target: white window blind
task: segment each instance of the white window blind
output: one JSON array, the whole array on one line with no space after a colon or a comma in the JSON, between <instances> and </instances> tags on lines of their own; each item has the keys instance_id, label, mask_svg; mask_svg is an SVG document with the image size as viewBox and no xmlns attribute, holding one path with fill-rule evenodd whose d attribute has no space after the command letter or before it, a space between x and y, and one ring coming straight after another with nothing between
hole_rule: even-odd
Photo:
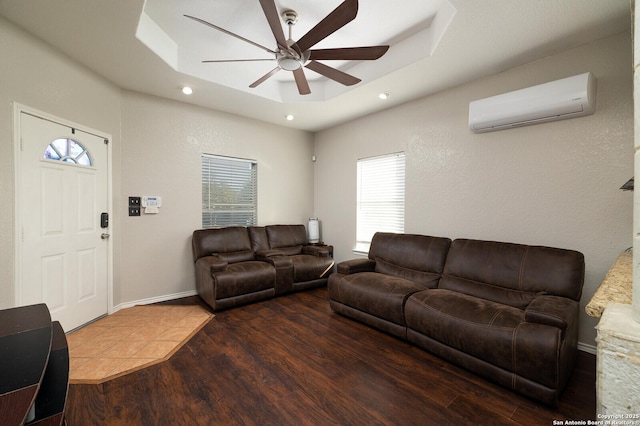
<instances>
[{"instance_id":1,"label":"white window blind","mask_svg":"<svg viewBox=\"0 0 640 426\"><path fill-rule=\"evenodd\" d=\"M250 160L208 155L204 154L202 158L202 228L214 228L228 226L249 226L257 224L257 162Z\"/></svg>"},{"instance_id":2,"label":"white window blind","mask_svg":"<svg viewBox=\"0 0 640 426\"><path fill-rule=\"evenodd\" d=\"M376 232L389 232L404 233L405 181L405 153L395 153L381 156L361 159L357 161L357 212L356 251L368 252L371 239Z\"/></svg>"}]
</instances>

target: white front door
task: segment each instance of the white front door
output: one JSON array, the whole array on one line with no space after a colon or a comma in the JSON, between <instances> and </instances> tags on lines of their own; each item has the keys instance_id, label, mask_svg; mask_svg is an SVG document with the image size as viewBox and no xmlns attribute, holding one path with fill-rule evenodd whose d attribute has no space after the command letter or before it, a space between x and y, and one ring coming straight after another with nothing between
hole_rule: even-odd
<instances>
[{"instance_id":1,"label":"white front door","mask_svg":"<svg viewBox=\"0 0 640 426\"><path fill-rule=\"evenodd\" d=\"M108 312L109 238L109 225L102 220L101 213L108 214L109 201L108 166L108 139L46 119L20 111L20 143L18 167L19 241L19 269L17 295L18 306L46 302L53 320L60 321L66 333Z\"/></svg>"}]
</instances>

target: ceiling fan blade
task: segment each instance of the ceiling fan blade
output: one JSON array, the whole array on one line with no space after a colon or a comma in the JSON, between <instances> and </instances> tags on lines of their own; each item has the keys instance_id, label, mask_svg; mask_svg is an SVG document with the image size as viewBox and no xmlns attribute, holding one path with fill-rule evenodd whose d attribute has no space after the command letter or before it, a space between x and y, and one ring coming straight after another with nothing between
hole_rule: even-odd
<instances>
[{"instance_id":1,"label":"ceiling fan blade","mask_svg":"<svg viewBox=\"0 0 640 426\"><path fill-rule=\"evenodd\" d=\"M274 0L260 0L261 5L264 13L271 28L271 30L275 38L277 45L281 48L286 50L288 46L283 31L280 20L280 16L277 10Z\"/></svg>"},{"instance_id":2,"label":"ceiling fan blade","mask_svg":"<svg viewBox=\"0 0 640 426\"><path fill-rule=\"evenodd\" d=\"M335 81L347 86L355 85L361 81L359 78L352 76L334 68L318 62L310 61L305 67Z\"/></svg>"},{"instance_id":3,"label":"ceiling fan blade","mask_svg":"<svg viewBox=\"0 0 640 426\"><path fill-rule=\"evenodd\" d=\"M193 16L187 15L182 15L195 21L203 24L210 27L248 43L253 45L272 54L276 54L276 52L266 47L247 39L243 37L211 23L202 19Z\"/></svg>"},{"instance_id":4,"label":"ceiling fan blade","mask_svg":"<svg viewBox=\"0 0 640 426\"><path fill-rule=\"evenodd\" d=\"M276 59L229 59L227 60L203 60L202 63L218 63L237 62L243 62L264 61L273 61Z\"/></svg>"},{"instance_id":5,"label":"ceiling fan blade","mask_svg":"<svg viewBox=\"0 0 640 426\"><path fill-rule=\"evenodd\" d=\"M318 49L310 51L310 60L374 60L379 58L385 54L389 48L389 46L373 46L369 47L338 48L332 49Z\"/></svg>"},{"instance_id":6,"label":"ceiling fan blade","mask_svg":"<svg viewBox=\"0 0 640 426\"><path fill-rule=\"evenodd\" d=\"M300 95L306 95L311 93L306 77L304 73L303 68L299 68L293 72L294 76Z\"/></svg>"},{"instance_id":7,"label":"ceiling fan blade","mask_svg":"<svg viewBox=\"0 0 640 426\"><path fill-rule=\"evenodd\" d=\"M251 88L255 88L262 83L272 76L280 70L280 67L276 67L268 73L266 74L256 81L249 86Z\"/></svg>"},{"instance_id":8,"label":"ceiling fan blade","mask_svg":"<svg viewBox=\"0 0 640 426\"><path fill-rule=\"evenodd\" d=\"M319 42L351 21L356 17L358 9L358 0L346 0L335 9L314 27L303 36L297 43L301 51L304 52Z\"/></svg>"}]
</instances>

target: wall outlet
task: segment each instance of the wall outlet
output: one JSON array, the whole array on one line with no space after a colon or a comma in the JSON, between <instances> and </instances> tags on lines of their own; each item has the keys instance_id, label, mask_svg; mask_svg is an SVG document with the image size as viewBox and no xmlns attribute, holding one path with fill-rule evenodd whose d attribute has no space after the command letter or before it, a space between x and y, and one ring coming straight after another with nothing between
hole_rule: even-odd
<instances>
[{"instance_id":1,"label":"wall outlet","mask_svg":"<svg viewBox=\"0 0 640 426\"><path fill-rule=\"evenodd\" d=\"M129 207L129 216L139 216L141 215L141 211L140 207Z\"/></svg>"}]
</instances>

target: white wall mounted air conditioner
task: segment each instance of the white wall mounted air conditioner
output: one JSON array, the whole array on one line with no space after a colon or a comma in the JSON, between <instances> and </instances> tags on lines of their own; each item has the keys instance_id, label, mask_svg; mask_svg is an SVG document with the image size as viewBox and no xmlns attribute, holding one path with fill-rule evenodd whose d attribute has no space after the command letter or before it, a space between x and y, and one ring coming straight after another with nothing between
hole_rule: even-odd
<instances>
[{"instance_id":1,"label":"white wall mounted air conditioner","mask_svg":"<svg viewBox=\"0 0 640 426\"><path fill-rule=\"evenodd\" d=\"M596 78L588 72L582 74L499 95L470 102L469 107L469 128L476 133L493 131L515 127L593 114L595 109Z\"/></svg>"}]
</instances>

